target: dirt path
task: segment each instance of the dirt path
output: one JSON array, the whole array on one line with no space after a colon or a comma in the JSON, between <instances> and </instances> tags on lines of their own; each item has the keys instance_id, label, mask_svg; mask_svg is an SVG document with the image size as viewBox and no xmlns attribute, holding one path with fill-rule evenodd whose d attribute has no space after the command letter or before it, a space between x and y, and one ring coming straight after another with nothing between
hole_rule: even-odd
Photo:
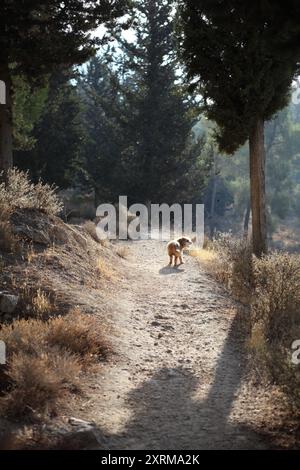
<instances>
[{"instance_id":1,"label":"dirt path","mask_svg":"<svg viewBox=\"0 0 300 470\"><path fill-rule=\"evenodd\" d=\"M128 242L130 253L128 259L124 261L126 279L122 282L115 302L114 327L117 333L114 339L114 346L117 353L112 362L104 368L100 384L95 384L101 391L88 405L89 412L81 415L96 422L100 448L113 449L259 449L268 447L267 443L254 431L252 425L260 411L257 401L247 390L247 385L243 384L243 370L242 347L243 337L234 305L218 285L206 275L194 258L186 256L184 265L176 269L167 267L165 245L156 241Z\"/></svg>"}]
</instances>

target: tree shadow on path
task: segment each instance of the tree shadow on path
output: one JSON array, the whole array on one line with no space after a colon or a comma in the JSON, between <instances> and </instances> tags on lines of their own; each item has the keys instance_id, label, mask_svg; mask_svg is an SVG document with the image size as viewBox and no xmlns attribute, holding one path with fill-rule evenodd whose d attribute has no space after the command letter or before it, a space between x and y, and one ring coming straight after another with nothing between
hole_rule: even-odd
<instances>
[{"instance_id":1,"label":"tree shadow on path","mask_svg":"<svg viewBox=\"0 0 300 470\"><path fill-rule=\"evenodd\" d=\"M129 394L128 403L132 411L132 417L123 432L105 437L99 428L98 440L101 448L110 449L176 449L180 450L195 449L267 449L267 443L256 433L248 427L233 423L228 420L243 374L244 365L241 353L245 335L241 332L239 314L233 321L228 335L216 365L214 379L212 385L206 384L205 375L196 377L190 369L182 367L160 369L151 378ZM204 398L197 398L200 389Z\"/></svg>"}]
</instances>

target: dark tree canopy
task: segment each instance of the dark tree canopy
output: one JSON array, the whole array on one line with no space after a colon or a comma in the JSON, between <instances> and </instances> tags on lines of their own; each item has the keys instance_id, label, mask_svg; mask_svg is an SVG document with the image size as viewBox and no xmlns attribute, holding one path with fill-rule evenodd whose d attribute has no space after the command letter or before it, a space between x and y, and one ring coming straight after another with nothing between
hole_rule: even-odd
<instances>
[{"instance_id":1,"label":"dark tree canopy","mask_svg":"<svg viewBox=\"0 0 300 470\"><path fill-rule=\"evenodd\" d=\"M124 148L124 139L123 130L121 124L123 116L122 113L122 95L119 88L119 79L117 71L109 67L105 57L99 56L92 58L89 63L85 74L79 84L79 88L84 104L84 111L83 116L84 124L87 134L87 141L84 149L86 168L89 184L95 189L96 204L103 200L110 201L116 201L119 195L124 189L124 172L122 166L122 152Z\"/></svg>"},{"instance_id":2,"label":"dark tree canopy","mask_svg":"<svg viewBox=\"0 0 300 470\"><path fill-rule=\"evenodd\" d=\"M150 201L174 201L177 197L181 197L193 187L195 192L199 193L203 180L203 173L198 164L200 147L196 151L188 140L194 120L193 111L193 104L178 79L178 61L174 53L175 40L172 13L173 2L169 0L140 0L134 3L136 10L136 43L123 41L123 50L125 58L126 84L127 134L131 141L131 146L124 154L127 176L130 183L130 195L133 200Z\"/></svg>"},{"instance_id":3,"label":"dark tree canopy","mask_svg":"<svg viewBox=\"0 0 300 470\"><path fill-rule=\"evenodd\" d=\"M28 82L33 83L60 68L69 69L72 65L84 63L94 52L96 46L99 41L91 36L91 30L103 24L112 26L117 18L123 14L128 0L99 0L95 1L83 0L55 0L51 1L39 0L3 0L0 5L0 80L6 84L6 103L0 106L0 169L5 171L13 165L12 143L12 95L14 91L12 76L24 76Z\"/></svg>"},{"instance_id":4,"label":"dark tree canopy","mask_svg":"<svg viewBox=\"0 0 300 470\"><path fill-rule=\"evenodd\" d=\"M257 118L267 120L287 103L292 79L299 71L300 45L300 3L296 0L278 1L256 0L249 2L241 0L186 0L181 2L181 18L183 29L182 51L188 70L189 77L199 89L205 101L205 109L209 118L217 122L219 129L217 139L222 151L232 153L246 141Z\"/></svg>"},{"instance_id":5,"label":"dark tree canopy","mask_svg":"<svg viewBox=\"0 0 300 470\"><path fill-rule=\"evenodd\" d=\"M182 0L179 17L182 24L182 52L188 71L189 78L202 96L207 117L218 123L216 138L220 151L231 154L249 139L250 169L250 185L252 220L253 251L258 257L267 252L267 229L265 187L265 168L264 123L269 119L287 103L293 79L299 71L300 45L300 3L296 0L255 0L248 2L241 0Z\"/></svg>"},{"instance_id":6,"label":"dark tree canopy","mask_svg":"<svg viewBox=\"0 0 300 470\"><path fill-rule=\"evenodd\" d=\"M126 0L99 0L95 1L77 0L23 0L19 1L7 0L2 0L0 7L0 65L13 64L17 73L24 73L29 76L46 73L62 63L67 66L84 62L93 52L96 40L89 35L90 30L104 23L110 23L124 12L127 2Z\"/></svg>"},{"instance_id":7,"label":"dark tree canopy","mask_svg":"<svg viewBox=\"0 0 300 470\"><path fill-rule=\"evenodd\" d=\"M36 143L30 151L23 150L15 152L15 164L24 171L29 170L31 178L35 181L42 180L51 184L54 183L62 188L76 185L76 180L80 173L80 169L83 165L83 159L82 154L86 144L85 139L85 130L80 118L82 106L76 87L70 80L74 75L71 70L62 72L55 72L48 78L47 99L41 114L32 131L32 137Z\"/></svg>"}]
</instances>

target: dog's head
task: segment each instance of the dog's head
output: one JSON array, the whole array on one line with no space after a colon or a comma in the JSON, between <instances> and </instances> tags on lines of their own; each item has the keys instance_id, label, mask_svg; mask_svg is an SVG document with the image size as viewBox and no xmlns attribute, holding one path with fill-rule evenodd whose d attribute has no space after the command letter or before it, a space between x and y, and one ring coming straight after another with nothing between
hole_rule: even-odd
<instances>
[{"instance_id":1,"label":"dog's head","mask_svg":"<svg viewBox=\"0 0 300 470\"><path fill-rule=\"evenodd\" d=\"M182 249L188 247L193 243L191 239L188 237L182 237L178 239L177 240L177 241L180 245Z\"/></svg>"}]
</instances>

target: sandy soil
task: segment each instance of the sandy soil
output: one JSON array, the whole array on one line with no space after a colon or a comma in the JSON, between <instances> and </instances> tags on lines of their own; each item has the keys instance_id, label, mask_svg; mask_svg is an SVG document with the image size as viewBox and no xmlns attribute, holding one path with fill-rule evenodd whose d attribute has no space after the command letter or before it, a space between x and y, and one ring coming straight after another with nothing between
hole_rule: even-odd
<instances>
[{"instance_id":1,"label":"sandy soil","mask_svg":"<svg viewBox=\"0 0 300 470\"><path fill-rule=\"evenodd\" d=\"M122 262L126 274L118 286L114 302L114 314L112 320L115 332L113 342L116 353L110 363L103 367L102 374L94 383L94 395L81 409L81 418L93 420L97 426L97 438L101 449L260 449L271 448L270 440L258 432L268 405L266 398L251 388L244 376L245 367L243 342L245 338L237 307L228 296L202 269L194 258L186 256L184 265L177 268L168 267L165 245L157 241L128 242L130 252L128 258Z\"/></svg>"}]
</instances>

